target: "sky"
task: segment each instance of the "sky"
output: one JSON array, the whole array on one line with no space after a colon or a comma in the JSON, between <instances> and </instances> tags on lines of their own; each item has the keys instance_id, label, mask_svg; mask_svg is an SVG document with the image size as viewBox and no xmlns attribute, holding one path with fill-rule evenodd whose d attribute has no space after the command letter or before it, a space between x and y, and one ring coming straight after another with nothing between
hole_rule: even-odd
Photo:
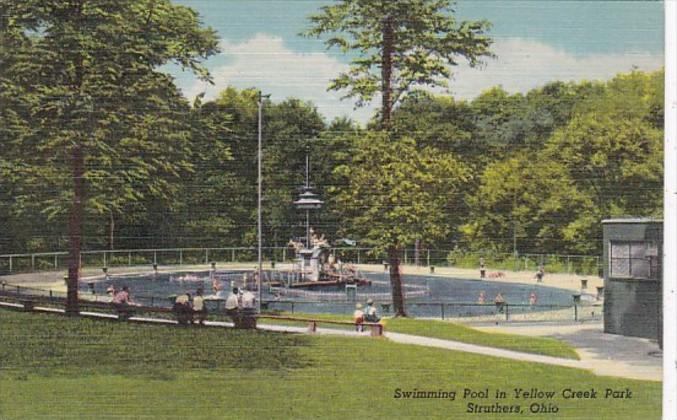
<instances>
[{"instance_id":1,"label":"sky","mask_svg":"<svg viewBox=\"0 0 677 420\"><path fill-rule=\"evenodd\" d=\"M489 88L499 85L510 92L524 92L552 81L606 80L621 72L627 72L635 68L648 71L659 69L663 64L664 23L662 1L542 0L458 0L455 7L457 20L487 19L492 25L489 35L495 40L491 50L497 58L487 60L483 69L471 68L462 64L453 68L453 75L448 91L442 92L458 99L471 99ZM352 99L341 100L341 92L326 91L330 80L347 68L351 57L334 50L326 50L322 40L300 37L299 33L308 27L307 17L332 1L326 0L175 0L198 11L204 24L215 28L221 39L221 53L208 59L205 64L212 74L215 84L209 85L175 67L167 67L188 99L204 91L209 100L230 84L238 88L256 87L272 95L270 100L279 101L292 97L313 102L328 121L339 116L347 116L363 123L372 115L376 102L369 107L355 109Z\"/></svg>"}]
</instances>

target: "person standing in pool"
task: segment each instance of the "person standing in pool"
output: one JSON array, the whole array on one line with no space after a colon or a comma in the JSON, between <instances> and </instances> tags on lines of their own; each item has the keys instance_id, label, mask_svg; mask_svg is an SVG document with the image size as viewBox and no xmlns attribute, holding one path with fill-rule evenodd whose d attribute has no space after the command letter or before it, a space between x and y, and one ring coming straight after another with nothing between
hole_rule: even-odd
<instances>
[{"instance_id":1,"label":"person standing in pool","mask_svg":"<svg viewBox=\"0 0 677 420\"><path fill-rule=\"evenodd\" d=\"M537 297L536 293L532 291L530 294L529 299L529 304L533 306L534 305L536 305L537 301Z\"/></svg>"},{"instance_id":2,"label":"person standing in pool","mask_svg":"<svg viewBox=\"0 0 677 420\"><path fill-rule=\"evenodd\" d=\"M495 298L494 301L496 308L499 313L503 313L506 301L501 292L499 292Z\"/></svg>"}]
</instances>

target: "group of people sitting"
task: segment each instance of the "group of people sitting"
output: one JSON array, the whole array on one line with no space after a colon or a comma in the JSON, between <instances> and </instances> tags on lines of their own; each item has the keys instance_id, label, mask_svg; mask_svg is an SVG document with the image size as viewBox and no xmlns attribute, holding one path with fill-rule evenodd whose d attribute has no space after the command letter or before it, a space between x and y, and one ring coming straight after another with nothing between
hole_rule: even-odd
<instances>
[{"instance_id":1,"label":"group of people sitting","mask_svg":"<svg viewBox=\"0 0 677 420\"><path fill-rule=\"evenodd\" d=\"M376 323L380 321L374 301L371 298L366 301L366 304L363 311L363 305L357 302L356 307L354 314L354 321L356 328L356 330L360 332L363 331L363 324L366 322L372 323Z\"/></svg>"},{"instance_id":2,"label":"group of people sitting","mask_svg":"<svg viewBox=\"0 0 677 420\"><path fill-rule=\"evenodd\" d=\"M256 312L256 296L250 290L234 287L226 300L225 305L226 313L232 318L235 328L241 328L248 329L256 327L256 320L255 316Z\"/></svg>"},{"instance_id":3,"label":"group of people sitting","mask_svg":"<svg viewBox=\"0 0 677 420\"><path fill-rule=\"evenodd\" d=\"M207 316L207 308L204 300L202 288L198 288L194 296L187 292L176 297L172 310L175 314L178 322L181 325L189 325L195 322L203 326Z\"/></svg>"}]
</instances>

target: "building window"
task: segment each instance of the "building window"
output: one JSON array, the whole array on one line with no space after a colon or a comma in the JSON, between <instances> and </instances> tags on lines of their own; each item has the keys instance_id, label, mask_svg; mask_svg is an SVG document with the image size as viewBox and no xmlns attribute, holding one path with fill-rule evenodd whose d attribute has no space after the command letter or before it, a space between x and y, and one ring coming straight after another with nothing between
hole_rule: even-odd
<instances>
[{"instance_id":1,"label":"building window","mask_svg":"<svg viewBox=\"0 0 677 420\"><path fill-rule=\"evenodd\" d=\"M610 241L610 257L609 272L611 278L642 279L658 279L659 269L658 248L657 244L650 242L644 242Z\"/></svg>"}]
</instances>

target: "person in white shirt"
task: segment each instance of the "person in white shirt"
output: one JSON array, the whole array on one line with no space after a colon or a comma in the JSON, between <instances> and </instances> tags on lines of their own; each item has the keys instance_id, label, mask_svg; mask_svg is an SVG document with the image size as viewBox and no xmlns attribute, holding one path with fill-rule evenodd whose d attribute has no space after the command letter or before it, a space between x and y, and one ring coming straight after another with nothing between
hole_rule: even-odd
<instances>
[{"instance_id":1,"label":"person in white shirt","mask_svg":"<svg viewBox=\"0 0 677 420\"><path fill-rule=\"evenodd\" d=\"M379 322L380 318L378 317L376 308L372 299L368 299L366 303L365 314L364 318L366 322Z\"/></svg>"},{"instance_id":2,"label":"person in white shirt","mask_svg":"<svg viewBox=\"0 0 677 420\"><path fill-rule=\"evenodd\" d=\"M231 314L237 312L240 307L239 291L238 288L233 288L232 291L227 298L225 304L225 308L227 313Z\"/></svg>"},{"instance_id":3,"label":"person in white shirt","mask_svg":"<svg viewBox=\"0 0 677 420\"><path fill-rule=\"evenodd\" d=\"M193 303L192 308L194 313L197 318L197 320L200 325L204 325L204 321L206 320L207 313L203 295L203 288L198 288L195 296L193 299Z\"/></svg>"},{"instance_id":4,"label":"person in white shirt","mask_svg":"<svg viewBox=\"0 0 677 420\"><path fill-rule=\"evenodd\" d=\"M356 308L353 315L354 322L356 327L356 331L361 332L363 331L363 327L362 325L364 321L364 313L362 310L362 306L360 303L356 303Z\"/></svg>"},{"instance_id":5,"label":"person in white shirt","mask_svg":"<svg viewBox=\"0 0 677 420\"><path fill-rule=\"evenodd\" d=\"M245 290L242 294L242 308L245 309L251 309L255 308L256 304L256 298L254 294L250 291L249 290Z\"/></svg>"}]
</instances>

